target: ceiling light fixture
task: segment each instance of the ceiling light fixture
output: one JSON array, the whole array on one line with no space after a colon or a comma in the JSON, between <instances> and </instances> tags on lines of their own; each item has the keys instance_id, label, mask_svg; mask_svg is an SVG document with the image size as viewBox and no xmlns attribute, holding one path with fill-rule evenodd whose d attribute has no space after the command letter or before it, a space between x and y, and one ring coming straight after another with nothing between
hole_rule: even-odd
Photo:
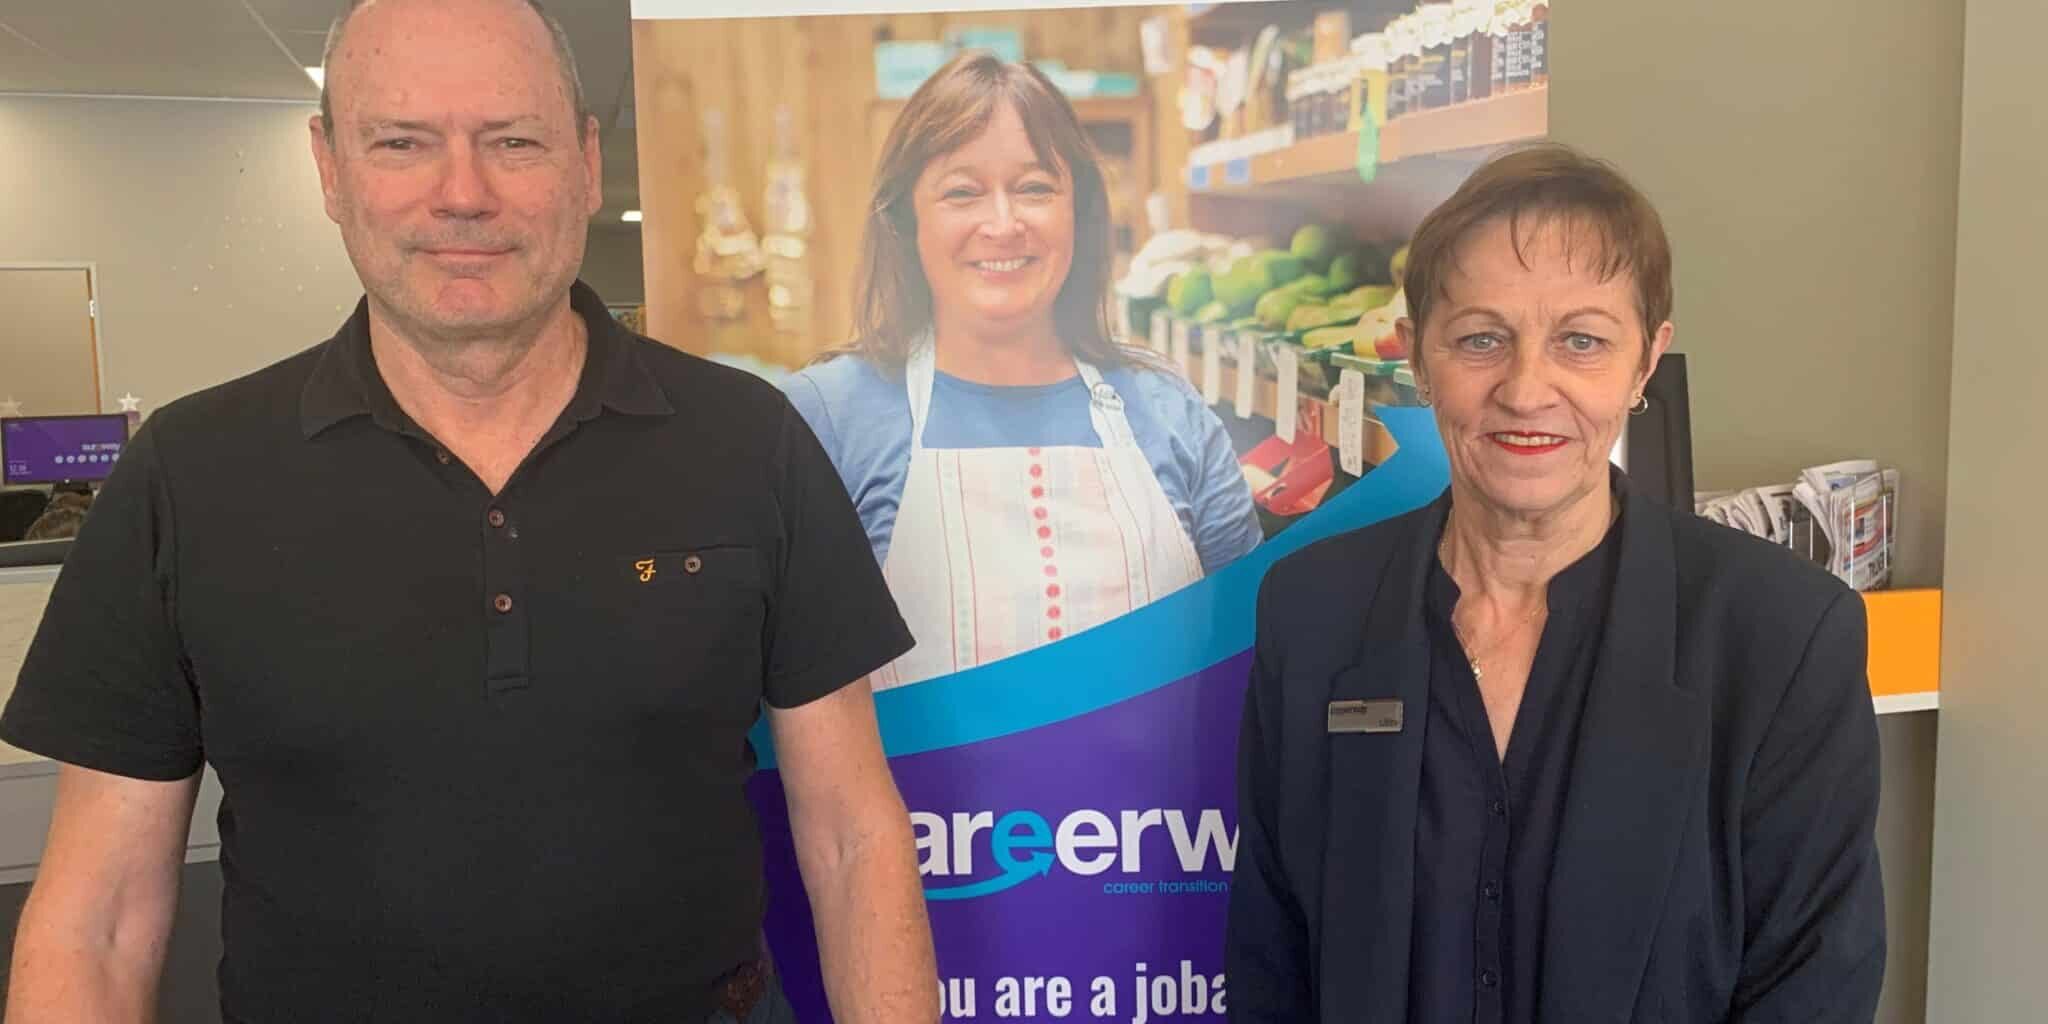
<instances>
[{"instance_id":1,"label":"ceiling light fixture","mask_svg":"<svg viewBox=\"0 0 2048 1024\"><path fill-rule=\"evenodd\" d=\"M309 79L318 87L324 88L324 68L319 66L307 66L302 69Z\"/></svg>"},{"instance_id":2,"label":"ceiling light fixture","mask_svg":"<svg viewBox=\"0 0 2048 1024\"><path fill-rule=\"evenodd\" d=\"M643 221L642 211L637 209L623 211L620 216L621 222L632 223L639 223Z\"/></svg>"}]
</instances>

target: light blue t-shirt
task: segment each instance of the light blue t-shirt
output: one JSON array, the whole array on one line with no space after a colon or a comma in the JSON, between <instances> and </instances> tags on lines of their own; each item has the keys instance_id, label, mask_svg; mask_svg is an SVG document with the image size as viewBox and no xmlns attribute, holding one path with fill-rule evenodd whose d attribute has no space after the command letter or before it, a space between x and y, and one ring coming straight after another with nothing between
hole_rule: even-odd
<instances>
[{"instance_id":1,"label":"light blue t-shirt","mask_svg":"<svg viewBox=\"0 0 2048 1024\"><path fill-rule=\"evenodd\" d=\"M1256 547L1262 536L1250 492L1223 424L1182 377L1163 370L1116 368L1102 374L1122 398L1134 438L1196 548L1205 574L1212 573ZM782 386L820 441L847 486L879 563L885 560L908 471L911 443L911 415L901 368L886 371L862 356L843 356L807 368L785 379ZM936 372L924 443L931 448L1101 446L1088 417L1088 386L1077 376L1047 386L991 387Z\"/></svg>"}]
</instances>

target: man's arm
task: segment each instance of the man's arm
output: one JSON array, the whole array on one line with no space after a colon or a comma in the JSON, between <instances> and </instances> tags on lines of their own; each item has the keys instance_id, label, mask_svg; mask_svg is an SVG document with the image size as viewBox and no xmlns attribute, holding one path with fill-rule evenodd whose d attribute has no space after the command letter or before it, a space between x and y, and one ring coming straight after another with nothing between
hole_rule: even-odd
<instances>
[{"instance_id":1,"label":"man's arm","mask_svg":"<svg viewBox=\"0 0 2048 1024\"><path fill-rule=\"evenodd\" d=\"M199 783L198 773L178 782L143 781L67 765L60 769L55 809L41 867L25 907L16 938L9 981L5 1024L90 1021L112 1023L153 1021L158 986L175 907L189 823Z\"/></svg>"},{"instance_id":2,"label":"man's arm","mask_svg":"<svg viewBox=\"0 0 2048 1024\"><path fill-rule=\"evenodd\" d=\"M812 906L828 997L834 1019L844 1024L894 1024L938 1019L937 972L908 815L882 752L869 685L863 680L795 708L770 708L769 718L788 803L799 865Z\"/></svg>"},{"instance_id":3,"label":"man's arm","mask_svg":"<svg viewBox=\"0 0 2048 1024\"><path fill-rule=\"evenodd\" d=\"M1866 676L1866 630L1862 598L1845 590L1823 616L1766 734L1750 776L1743 820L1743 883L1748 937L1730 1020L1743 1024L1871 1021L1883 979L1886 948L1883 896L1874 832L1879 800L1880 755L1875 718Z\"/></svg>"}]
</instances>

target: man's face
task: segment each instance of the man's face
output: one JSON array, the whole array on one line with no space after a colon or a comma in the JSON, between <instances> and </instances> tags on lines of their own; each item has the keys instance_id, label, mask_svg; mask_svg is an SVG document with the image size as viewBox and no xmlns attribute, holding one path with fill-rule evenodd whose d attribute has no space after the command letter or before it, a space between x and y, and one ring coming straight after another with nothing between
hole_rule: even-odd
<instances>
[{"instance_id":1,"label":"man's face","mask_svg":"<svg viewBox=\"0 0 2048 1024\"><path fill-rule=\"evenodd\" d=\"M588 219L601 205L601 171L593 121L587 146L579 144L579 124L547 28L525 4L509 0L379 0L354 14L328 70L332 142L316 117L311 129L328 214L339 226L352 261L372 301L412 331L451 340L490 338L542 316L562 300L582 263Z\"/></svg>"}]
</instances>

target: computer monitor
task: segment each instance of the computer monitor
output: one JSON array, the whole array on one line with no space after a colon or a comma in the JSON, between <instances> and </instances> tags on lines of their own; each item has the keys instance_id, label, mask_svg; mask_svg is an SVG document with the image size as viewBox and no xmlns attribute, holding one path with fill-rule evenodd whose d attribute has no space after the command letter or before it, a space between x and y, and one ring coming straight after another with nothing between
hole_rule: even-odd
<instances>
[{"instance_id":1,"label":"computer monitor","mask_svg":"<svg viewBox=\"0 0 2048 1024\"><path fill-rule=\"evenodd\" d=\"M1627 473L1632 488L1678 509L1690 511L1693 507L1694 480L1686 360L1683 354L1666 353L1643 391L1649 405L1641 415L1631 415L1613 454L1613 461Z\"/></svg>"},{"instance_id":2,"label":"computer monitor","mask_svg":"<svg viewBox=\"0 0 2048 1024\"><path fill-rule=\"evenodd\" d=\"M128 416L118 414L0 418L0 482L9 485L42 484L69 485L94 483L106 479L128 438Z\"/></svg>"}]
</instances>

